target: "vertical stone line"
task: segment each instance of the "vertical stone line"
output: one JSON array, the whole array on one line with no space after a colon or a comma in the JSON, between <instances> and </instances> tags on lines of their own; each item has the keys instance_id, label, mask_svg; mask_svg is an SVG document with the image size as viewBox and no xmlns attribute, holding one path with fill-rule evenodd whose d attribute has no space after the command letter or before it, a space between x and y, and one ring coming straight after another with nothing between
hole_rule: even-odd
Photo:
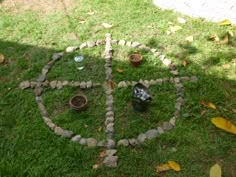
<instances>
[{"instance_id":1,"label":"vertical stone line","mask_svg":"<svg viewBox=\"0 0 236 177\"><path fill-rule=\"evenodd\" d=\"M105 166L110 167L115 167L117 166L118 158L116 155L117 150L115 149L116 145L116 144L113 138L114 136L114 117L113 104L114 100L113 99L113 95L112 68L112 39L111 34L107 33L106 35L105 54L105 63L104 68L105 66L106 80L105 86L106 100L106 113L105 118L106 134L107 138L106 145L107 149L106 152L106 156L103 162Z\"/></svg>"}]
</instances>

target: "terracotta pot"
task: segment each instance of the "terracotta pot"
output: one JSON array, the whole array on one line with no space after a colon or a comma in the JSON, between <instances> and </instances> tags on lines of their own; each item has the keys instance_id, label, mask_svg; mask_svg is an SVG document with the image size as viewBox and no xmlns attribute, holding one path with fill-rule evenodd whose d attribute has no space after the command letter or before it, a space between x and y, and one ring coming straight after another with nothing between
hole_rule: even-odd
<instances>
[{"instance_id":1,"label":"terracotta pot","mask_svg":"<svg viewBox=\"0 0 236 177\"><path fill-rule=\"evenodd\" d=\"M138 53L134 54L131 54L129 57L130 63L131 61L132 66L136 67L141 64L142 60L142 55Z\"/></svg>"},{"instance_id":2,"label":"terracotta pot","mask_svg":"<svg viewBox=\"0 0 236 177\"><path fill-rule=\"evenodd\" d=\"M82 111L87 109L88 105L88 101L86 96L81 94L79 94L71 98L69 102L69 106L73 109L77 111Z\"/></svg>"}]
</instances>

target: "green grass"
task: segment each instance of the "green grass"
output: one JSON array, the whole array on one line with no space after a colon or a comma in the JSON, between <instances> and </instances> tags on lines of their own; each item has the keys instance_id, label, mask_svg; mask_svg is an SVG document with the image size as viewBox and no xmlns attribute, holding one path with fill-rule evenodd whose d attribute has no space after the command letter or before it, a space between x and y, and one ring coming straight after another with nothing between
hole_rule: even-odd
<instances>
[{"instance_id":1,"label":"green grass","mask_svg":"<svg viewBox=\"0 0 236 177\"><path fill-rule=\"evenodd\" d=\"M92 176L135 177L139 176L146 177L158 176L177 177L207 177L211 166L218 162L222 168L224 177L236 177L236 148L235 136L215 128L210 121L212 117L221 116L226 117L236 124L236 114L231 111L236 108L236 81L235 66L231 61L236 55L235 47L236 43L236 37L232 38L231 43L220 45L208 40L209 35L216 34L223 36L229 28L236 34L235 27L220 26L216 24L199 19L193 19L171 11L163 11L153 6L150 0L139 1L135 0L122 0L116 1L106 0L74 0L71 10L52 11L48 13L29 10L19 13L14 9L0 8L0 51L5 57L5 62L0 67L0 176L4 177L39 176L88 177ZM176 127L171 131L157 138L134 148L118 147L119 164L117 168L111 169L102 167L96 170L92 169L93 165L102 162L98 154L105 149L83 147L66 139L60 138L53 134L44 124L37 106L32 89L24 91L18 89L18 84L24 80L33 80L37 78L42 68L50 59L53 53L64 50L68 46L78 45L83 42L89 40L103 39L107 32L111 33L114 38L140 42L156 48L164 53L176 63L181 76L189 76L196 75L200 80L196 83L184 82L184 92L186 100ZM147 113L140 114L132 111L131 102L131 88L121 89L115 88L116 139L127 137L134 137L150 128L156 127L171 116L174 111L174 103L176 98L174 86L168 82L160 86L154 86L149 89L154 97ZM57 124L86 136L94 136L102 140L105 136L104 131L98 131L103 124L105 111L104 103L106 98L102 87L84 92L88 97L90 105L86 112L78 113L68 109L68 100L80 91L74 88L64 88L60 90L45 89L43 97L49 113ZM104 48L98 47L68 54L55 64L47 77L51 80L93 80L102 82L105 75L102 57ZM169 70L150 54L140 51L143 55L145 61L137 68L132 68L128 62L128 56L134 49L114 46L113 70L114 80L117 84L121 80L132 80L170 77ZM181 172L177 173L171 171L161 174L155 173L155 166L166 162L172 159L181 165ZM171 35L166 35L170 22L177 25L177 17L184 17L188 23L181 25L183 29ZM212 102L218 107L217 111L204 108L200 103L201 100ZM73 56L82 54L86 57L83 63L74 63ZM104 29L100 26L103 22L112 23L114 28ZM190 44L185 42L185 37L194 35L194 41ZM185 67L181 66L185 59L191 63ZM117 67L123 69L123 74L116 72ZM81 18L85 19L85 24L78 24ZM96 11L95 15L88 15L88 11ZM81 65L86 67L81 71L76 69ZM208 110L205 114L201 116L202 110ZM171 152L173 147L177 148L177 152ZM79 40L75 40L72 36L76 36Z\"/></svg>"}]
</instances>

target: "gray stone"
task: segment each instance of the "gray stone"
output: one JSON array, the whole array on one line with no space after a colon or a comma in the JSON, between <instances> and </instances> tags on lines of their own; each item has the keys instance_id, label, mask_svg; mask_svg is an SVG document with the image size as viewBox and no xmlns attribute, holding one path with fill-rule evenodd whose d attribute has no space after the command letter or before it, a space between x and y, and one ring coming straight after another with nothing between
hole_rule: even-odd
<instances>
[{"instance_id":1,"label":"gray stone","mask_svg":"<svg viewBox=\"0 0 236 177\"><path fill-rule=\"evenodd\" d=\"M40 103L38 102L42 103L42 101L43 101L41 96L36 96L35 98L37 103Z\"/></svg>"},{"instance_id":2,"label":"gray stone","mask_svg":"<svg viewBox=\"0 0 236 177\"><path fill-rule=\"evenodd\" d=\"M175 76L174 81L175 83L179 83L180 82L180 78L176 77Z\"/></svg>"},{"instance_id":3,"label":"gray stone","mask_svg":"<svg viewBox=\"0 0 236 177\"><path fill-rule=\"evenodd\" d=\"M147 52L151 50L151 48L146 46L147 45L140 45L138 48L142 50Z\"/></svg>"},{"instance_id":4,"label":"gray stone","mask_svg":"<svg viewBox=\"0 0 236 177\"><path fill-rule=\"evenodd\" d=\"M150 85L150 83L147 79L146 81L145 79L144 84L148 89Z\"/></svg>"},{"instance_id":5,"label":"gray stone","mask_svg":"<svg viewBox=\"0 0 236 177\"><path fill-rule=\"evenodd\" d=\"M87 41L87 46L90 48L95 46L97 44L93 41L89 41L88 43Z\"/></svg>"},{"instance_id":6,"label":"gray stone","mask_svg":"<svg viewBox=\"0 0 236 177\"><path fill-rule=\"evenodd\" d=\"M173 125L168 122L164 122L163 125L163 129L166 130L171 130L173 127Z\"/></svg>"},{"instance_id":7,"label":"gray stone","mask_svg":"<svg viewBox=\"0 0 236 177\"><path fill-rule=\"evenodd\" d=\"M106 89L105 93L108 95L111 95L113 92L113 90L111 89Z\"/></svg>"},{"instance_id":8,"label":"gray stone","mask_svg":"<svg viewBox=\"0 0 236 177\"><path fill-rule=\"evenodd\" d=\"M24 81L22 82L21 82L19 86L21 90L22 89L25 89L31 87L31 83L28 81Z\"/></svg>"},{"instance_id":9,"label":"gray stone","mask_svg":"<svg viewBox=\"0 0 236 177\"><path fill-rule=\"evenodd\" d=\"M165 57L165 55L160 55L159 57L161 61L164 61Z\"/></svg>"},{"instance_id":10,"label":"gray stone","mask_svg":"<svg viewBox=\"0 0 236 177\"><path fill-rule=\"evenodd\" d=\"M75 142L79 142L81 138L81 135L74 135L76 136L72 137L71 141Z\"/></svg>"},{"instance_id":11,"label":"gray stone","mask_svg":"<svg viewBox=\"0 0 236 177\"><path fill-rule=\"evenodd\" d=\"M156 85L157 83L158 82L154 80L150 80L150 85Z\"/></svg>"},{"instance_id":12,"label":"gray stone","mask_svg":"<svg viewBox=\"0 0 236 177\"><path fill-rule=\"evenodd\" d=\"M97 143L97 140L93 138L89 138L88 137L87 142L88 147L96 147Z\"/></svg>"},{"instance_id":13,"label":"gray stone","mask_svg":"<svg viewBox=\"0 0 236 177\"><path fill-rule=\"evenodd\" d=\"M93 87L97 87L101 86L101 83L93 83Z\"/></svg>"},{"instance_id":14,"label":"gray stone","mask_svg":"<svg viewBox=\"0 0 236 177\"><path fill-rule=\"evenodd\" d=\"M128 146L129 145L129 141L126 139L122 139L118 141L117 144L119 146Z\"/></svg>"},{"instance_id":15,"label":"gray stone","mask_svg":"<svg viewBox=\"0 0 236 177\"><path fill-rule=\"evenodd\" d=\"M46 75L48 73L49 69L45 68L43 68L42 71L42 75Z\"/></svg>"},{"instance_id":16,"label":"gray stone","mask_svg":"<svg viewBox=\"0 0 236 177\"><path fill-rule=\"evenodd\" d=\"M164 65L168 66L172 63L171 60L167 59L164 59L163 62Z\"/></svg>"},{"instance_id":17,"label":"gray stone","mask_svg":"<svg viewBox=\"0 0 236 177\"><path fill-rule=\"evenodd\" d=\"M54 130L56 126L52 121L45 121L46 125L52 130Z\"/></svg>"},{"instance_id":18,"label":"gray stone","mask_svg":"<svg viewBox=\"0 0 236 177\"><path fill-rule=\"evenodd\" d=\"M183 97L178 97L176 101L176 102L183 103L184 103L184 101Z\"/></svg>"},{"instance_id":19,"label":"gray stone","mask_svg":"<svg viewBox=\"0 0 236 177\"><path fill-rule=\"evenodd\" d=\"M87 88L91 88L92 86L92 81L88 81L87 84Z\"/></svg>"},{"instance_id":20,"label":"gray stone","mask_svg":"<svg viewBox=\"0 0 236 177\"><path fill-rule=\"evenodd\" d=\"M64 130L60 127L55 127L54 131L56 135L61 136L63 135Z\"/></svg>"},{"instance_id":21,"label":"gray stone","mask_svg":"<svg viewBox=\"0 0 236 177\"><path fill-rule=\"evenodd\" d=\"M113 107L113 101L106 101L106 106L109 107Z\"/></svg>"},{"instance_id":22,"label":"gray stone","mask_svg":"<svg viewBox=\"0 0 236 177\"><path fill-rule=\"evenodd\" d=\"M67 47L65 51L68 53L74 52L80 47L74 46L70 46L68 47Z\"/></svg>"},{"instance_id":23,"label":"gray stone","mask_svg":"<svg viewBox=\"0 0 236 177\"><path fill-rule=\"evenodd\" d=\"M132 139L128 139L130 145L133 146L137 145L138 143L137 139L133 138Z\"/></svg>"},{"instance_id":24,"label":"gray stone","mask_svg":"<svg viewBox=\"0 0 236 177\"><path fill-rule=\"evenodd\" d=\"M139 42L133 42L131 46L132 47L136 48L137 47L141 45Z\"/></svg>"},{"instance_id":25,"label":"gray stone","mask_svg":"<svg viewBox=\"0 0 236 177\"><path fill-rule=\"evenodd\" d=\"M83 89L87 88L86 87L86 82L81 82L80 84L80 88Z\"/></svg>"},{"instance_id":26,"label":"gray stone","mask_svg":"<svg viewBox=\"0 0 236 177\"><path fill-rule=\"evenodd\" d=\"M189 81L191 79L189 77L185 76L181 77L180 76L181 81Z\"/></svg>"},{"instance_id":27,"label":"gray stone","mask_svg":"<svg viewBox=\"0 0 236 177\"><path fill-rule=\"evenodd\" d=\"M118 156L108 156L104 159L103 163L106 167L110 167L113 168L117 167Z\"/></svg>"},{"instance_id":28,"label":"gray stone","mask_svg":"<svg viewBox=\"0 0 236 177\"><path fill-rule=\"evenodd\" d=\"M117 45L119 41L115 39L114 39L110 42L113 44Z\"/></svg>"},{"instance_id":29,"label":"gray stone","mask_svg":"<svg viewBox=\"0 0 236 177\"><path fill-rule=\"evenodd\" d=\"M183 84L179 83L174 85L176 86L175 87L178 89L179 89L183 88Z\"/></svg>"},{"instance_id":30,"label":"gray stone","mask_svg":"<svg viewBox=\"0 0 236 177\"><path fill-rule=\"evenodd\" d=\"M57 60L61 58L64 54L63 52L59 53L54 53L52 57L53 60Z\"/></svg>"},{"instance_id":31,"label":"gray stone","mask_svg":"<svg viewBox=\"0 0 236 177\"><path fill-rule=\"evenodd\" d=\"M114 131L114 123L111 123L107 124L106 128L106 132L109 133L113 133Z\"/></svg>"},{"instance_id":32,"label":"gray stone","mask_svg":"<svg viewBox=\"0 0 236 177\"><path fill-rule=\"evenodd\" d=\"M114 117L114 112L112 111L110 111L106 113L106 117L112 117L110 116Z\"/></svg>"},{"instance_id":33,"label":"gray stone","mask_svg":"<svg viewBox=\"0 0 236 177\"><path fill-rule=\"evenodd\" d=\"M164 131L161 127L157 127L157 130L159 134L163 134L164 132Z\"/></svg>"},{"instance_id":34,"label":"gray stone","mask_svg":"<svg viewBox=\"0 0 236 177\"><path fill-rule=\"evenodd\" d=\"M177 149L174 147L172 147L171 150L173 152L177 152Z\"/></svg>"},{"instance_id":35,"label":"gray stone","mask_svg":"<svg viewBox=\"0 0 236 177\"><path fill-rule=\"evenodd\" d=\"M107 117L105 121L105 125L109 125L107 124L112 123L114 122L114 117Z\"/></svg>"},{"instance_id":36,"label":"gray stone","mask_svg":"<svg viewBox=\"0 0 236 177\"><path fill-rule=\"evenodd\" d=\"M80 87L81 83L77 81L75 81L75 83L74 81L72 85L75 87ZM84 87L84 82L83 85Z\"/></svg>"},{"instance_id":37,"label":"gray stone","mask_svg":"<svg viewBox=\"0 0 236 177\"><path fill-rule=\"evenodd\" d=\"M158 135L158 131L156 129L153 129L149 130L145 133L147 137L147 139L152 139L157 137Z\"/></svg>"},{"instance_id":38,"label":"gray stone","mask_svg":"<svg viewBox=\"0 0 236 177\"><path fill-rule=\"evenodd\" d=\"M199 79L195 76L193 76L189 79L193 82L197 82L198 80Z\"/></svg>"},{"instance_id":39,"label":"gray stone","mask_svg":"<svg viewBox=\"0 0 236 177\"><path fill-rule=\"evenodd\" d=\"M81 44L79 48L82 49L83 49L88 47L86 42L85 42Z\"/></svg>"},{"instance_id":40,"label":"gray stone","mask_svg":"<svg viewBox=\"0 0 236 177\"><path fill-rule=\"evenodd\" d=\"M175 107L175 109L180 111L181 109L182 103L178 102L176 102Z\"/></svg>"},{"instance_id":41,"label":"gray stone","mask_svg":"<svg viewBox=\"0 0 236 177\"><path fill-rule=\"evenodd\" d=\"M127 87L127 85L125 81L122 81L118 83L118 88Z\"/></svg>"},{"instance_id":42,"label":"gray stone","mask_svg":"<svg viewBox=\"0 0 236 177\"><path fill-rule=\"evenodd\" d=\"M115 146L115 141L113 139L109 139L108 138L107 143L106 145L108 149L113 149Z\"/></svg>"},{"instance_id":43,"label":"gray stone","mask_svg":"<svg viewBox=\"0 0 236 177\"><path fill-rule=\"evenodd\" d=\"M64 130L62 136L62 137L67 138L71 138L72 137L74 133L73 132L68 130Z\"/></svg>"},{"instance_id":44,"label":"gray stone","mask_svg":"<svg viewBox=\"0 0 236 177\"><path fill-rule=\"evenodd\" d=\"M105 43L105 41L103 40L97 40L96 43L96 45L104 45Z\"/></svg>"},{"instance_id":45,"label":"gray stone","mask_svg":"<svg viewBox=\"0 0 236 177\"><path fill-rule=\"evenodd\" d=\"M69 84L69 82L67 81L62 81L62 85L64 86L68 86Z\"/></svg>"},{"instance_id":46,"label":"gray stone","mask_svg":"<svg viewBox=\"0 0 236 177\"><path fill-rule=\"evenodd\" d=\"M33 81L30 82L30 87L33 88L37 85L37 82Z\"/></svg>"},{"instance_id":47,"label":"gray stone","mask_svg":"<svg viewBox=\"0 0 236 177\"><path fill-rule=\"evenodd\" d=\"M99 147L105 147L106 144L104 140L100 141L97 143L98 148Z\"/></svg>"},{"instance_id":48,"label":"gray stone","mask_svg":"<svg viewBox=\"0 0 236 177\"><path fill-rule=\"evenodd\" d=\"M85 138L81 138L79 142L79 144L84 145L88 144L87 143L87 139Z\"/></svg>"},{"instance_id":49,"label":"gray stone","mask_svg":"<svg viewBox=\"0 0 236 177\"><path fill-rule=\"evenodd\" d=\"M43 103L42 102L38 102L38 106L42 116L44 117L48 117L48 113Z\"/></svg>"},{"instance_id":50,"label":"gray stone","mask_svg":"<svg viewBox=\"0 0 236 177\"><path fill-rule=\"evenodd\" d=\"M53 80L55 81L51 81L50 83L50 87L53 89L55 89L57 84L57 81Z\"/></svg>"},{"instance_id":51,"label":"gray stone","mask_svg":"<svg viewBox=\"0 0 236 177\"><path fill-rule=\"evenodd\" d=\"M114 107L110 106L106 108L107 113L108 112L113 110L113 108Z\"/></svg>"},{"instance_id":52,"label":"gray stone","mask_svg":"<svg viewBox=\"0 0 236 177\"><path fill-rule=\"evenodd\" d=\"M162 84L163 80L161 79L156 79L157 84Z\"/></svg>"},{"instance_id":53,"label":"gray stone","mask_svg":"<svg viewBox=\"0 0 236 177\"><path fill-rule=\"evenodd\" d=\"M167 82L171 79L167 78L163 78L162 80L163 82Z\"/></svg>"},{"instance_id":54,"label":"gray stone","mask_svg":"<svg viewBox=\"0 0 236 177\"><path fill-rule=\"evenodd\" d=\"M134 81L132 81L132 86L136 85L138 82Z\"/></svg>"},{"instance_id":55,"label":"gray stone","mask_svg":"<svg viewBox=\"0 0 236 177\"><path fill-rule=\"evenodd\" d=\"M36 96L40 96L42 93L43 89L40 87L35 87L35 90L34 91Z\"/></svg>"},{"instance_id":56,"label":"gray stone","mask_svg":"<svg viewBox=\"0 0 236 177\"><path fill-rule=\"evenodd\" d=\"M42 74L38 77L37 81L40 82L41 82L45 81L46 77L47 76Z\"/></svg>"},{"instance_id":57,"label":"gray stone","mask_svg":"<svg viewBox=\"0 0 236 177\"><path fill-rule=\"evenodd\" d=\"M106 150L106 156L114 156L117 152L117 150L115 149L108 149L110 150Z\"/></svg>"},{"instance_id":58,"label":"gray stone","mask_svg":"<svg viewBox=\"0 0 236 177\"><path fill-rule=\"evenodd\" d=\"M176 118L174 117L172 117L169 122L171 124L174 126L175 126L176 120Z\"/></svg>"},{"instance_id":59,"label":"gray stone","mask_svg":"<svg viewBox=\"0 0 236 177\"><path fill-rule=\"evenodd\" d=\"M142 133L138 135L137 139L138 143L143 143L147 138L146 134Z\"/></svg>"},{"instance_id":60,"label":"gray stone","mask_svg":"<svg viewBox=\"0 0 236 177\"><path fill-rule=\"evenodd\" d=\"M127 40L126 45L130 47L132 44L132 42L128 41Z\"/></svg>"},{"instance_id":61,"label":"gray stone","mask_svg":"<svg viewBox=\"0 0 236 177\"><path fill-rule=\"evenodd\" d=\"M49 85L49 81L47 80L46 80L41 84L44 86L48 86Z\"/></svg>"},{"instance_id":62,"label":"gray stone","mask_svg":"<svg viewBox=\"0 0 236 177\"><path fill-rule=\"evenodd\" d=\"M61 81L58 81L56 85L57 89L61 89L63 86Z\"/></svg>"},{"instance_id":63,"label":"gray stone","mask_svg":"<svg viewBox=\"0 0 236 177\"><path fill-rule=\"evenodd\" d=\"M124 46L126 43L126 41L124 40L119 40L118 45Z\"/></svg>"},{"instance_id":64,"label":"gray stone","mask_svg":"<svg viewBox=\"0 0 236 177\"><path fill-rule=\"evenodd\" d=\"M173 70L169 72L172 73L174 75L179 75L179 72L177 70Z\"/></svg>"}]
</instances>

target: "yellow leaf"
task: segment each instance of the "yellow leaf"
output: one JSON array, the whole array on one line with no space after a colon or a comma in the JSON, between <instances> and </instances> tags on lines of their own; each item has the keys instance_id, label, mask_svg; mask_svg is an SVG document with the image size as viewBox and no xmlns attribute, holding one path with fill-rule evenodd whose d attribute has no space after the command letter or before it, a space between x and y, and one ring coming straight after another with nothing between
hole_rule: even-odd
<instances>
[{"instance_id":1,"label":"yellow leaf","mask_svg":"<svg viewBox=\"0 0 236 177\"><path fill-rule=\"evenodd\" d=\"M182 27L177 25L175 26L171 26L170 29L171 32L174 33L182 29Z\"/></svg>"},{"instance_id":2,"label":"yellow leaf","mask_svg":"<svg viewBox=\"0 0 236 177\"><path fill-rule=\"evenodd\" d=\"M0 64L4 62L4 55L0 53Z\"/></svg>"},{"instance_id":3,"label":"yellow leaf","mask_svg":"<svg viewBox=\"0 0 236 177\"><path fill-rule=\"evenodd\" d=\"M221 129L226 131L227 132L234 134L236 134L236 127L233 123L226 119L222 117L214 117L216 118L212 118L211 121L215 126Z\"/></svg>"},{"instance_id":4,"label":"yellow leaf","mask_svg":"<svg viewBox=\"0 0 236 177\"><path fill-rule=\"evenodd\" d=\"M229 30L227 31L230 36L230 37L234 37L234 35L233 31Z\"/></svg>"},{"instance_id":5,"label":"yellow leaf","mask_svg":"<svg viewBox=\"0 0 236 177\"><path fill-rule=\"evenodd\" d=\"M201 103L203 105L208 108L215 109L216 111L216 107L213 103L209 102L208 103L202 100Z\"/></svg>"},{"instance_id":6,"label":"yellow leaf","mask_svg":"<svg viewBox=\"0 0 236 177\"><path fill-rule=\"evenodd\" d=\"M231 25L231 24L230 20L226 19L220 22L219 23L220 27L221 26Z\"/></svg>"},{"instance_id":7,"label":"yellow leaf","mask_svg":"<svg viewBox=\"0 0 236 177\"><path fill-rule=\"evenodd\" d=\"M156 167L156 172L162 172L167 171L173 169L168 165L170 164L162 164Z\"/></svg>"},{"instance_id":8,"label":"yellow leaf","mask_svg":"<svg viewBox=\"0 0 236 177\"><path fill-rule=\"evenodd\" d=\"M123 70L119 68L118 68L115 70L119 73L123 73Z\"/></svg>"},{"instance_id":9,"label":"yellow leaf","mask_svg":"<svg viewBox=\"0 0 236 177\"><path fill-rule=\"evenodd\" d=\"M218 164L215 164L215 165L211 167L210 172L210 177L222 177L222 173L221 168Z\"/></svg>"},{"instance_id":10,"label":"yellow leaf","mask_svg":"<svg viewBox=\"0 0 236 177\"><path fill-rule=\"evenodd\" d=\"M190 62L188 60L184 60L182 63L182 64L185 68Z\"/></svg>"},{"instance_id":11,"label":"yellow leaf","mask_svg":"<svg viewBox=\"0 0 236 177\"><path fill-rule=\"evenodd\" d=\"M189 36L184 39L189 42L193 42L194 39L193 36Z\"/></svg>"},{"instance_id":12,"label":"yellow leaf","mask_svg":"<svg viewBox=\"0 0 236 177\"><path fill-rule=\"evenodd\" d=\"M102 23L102 26L105 28L112 28L114 26L112 24L104 23Z\"/></svg>"},{"instance_id":13,"label":"yellow leaf","mask_svg":"<svg viewBox=\"0 0 236 177\"><path fill-rule=\"evenodd\" d=\"M175 171L180 171L180 165L174 161L168 161L168 163L172 170L173 169Z\"/></svg>"}]
</instances>

